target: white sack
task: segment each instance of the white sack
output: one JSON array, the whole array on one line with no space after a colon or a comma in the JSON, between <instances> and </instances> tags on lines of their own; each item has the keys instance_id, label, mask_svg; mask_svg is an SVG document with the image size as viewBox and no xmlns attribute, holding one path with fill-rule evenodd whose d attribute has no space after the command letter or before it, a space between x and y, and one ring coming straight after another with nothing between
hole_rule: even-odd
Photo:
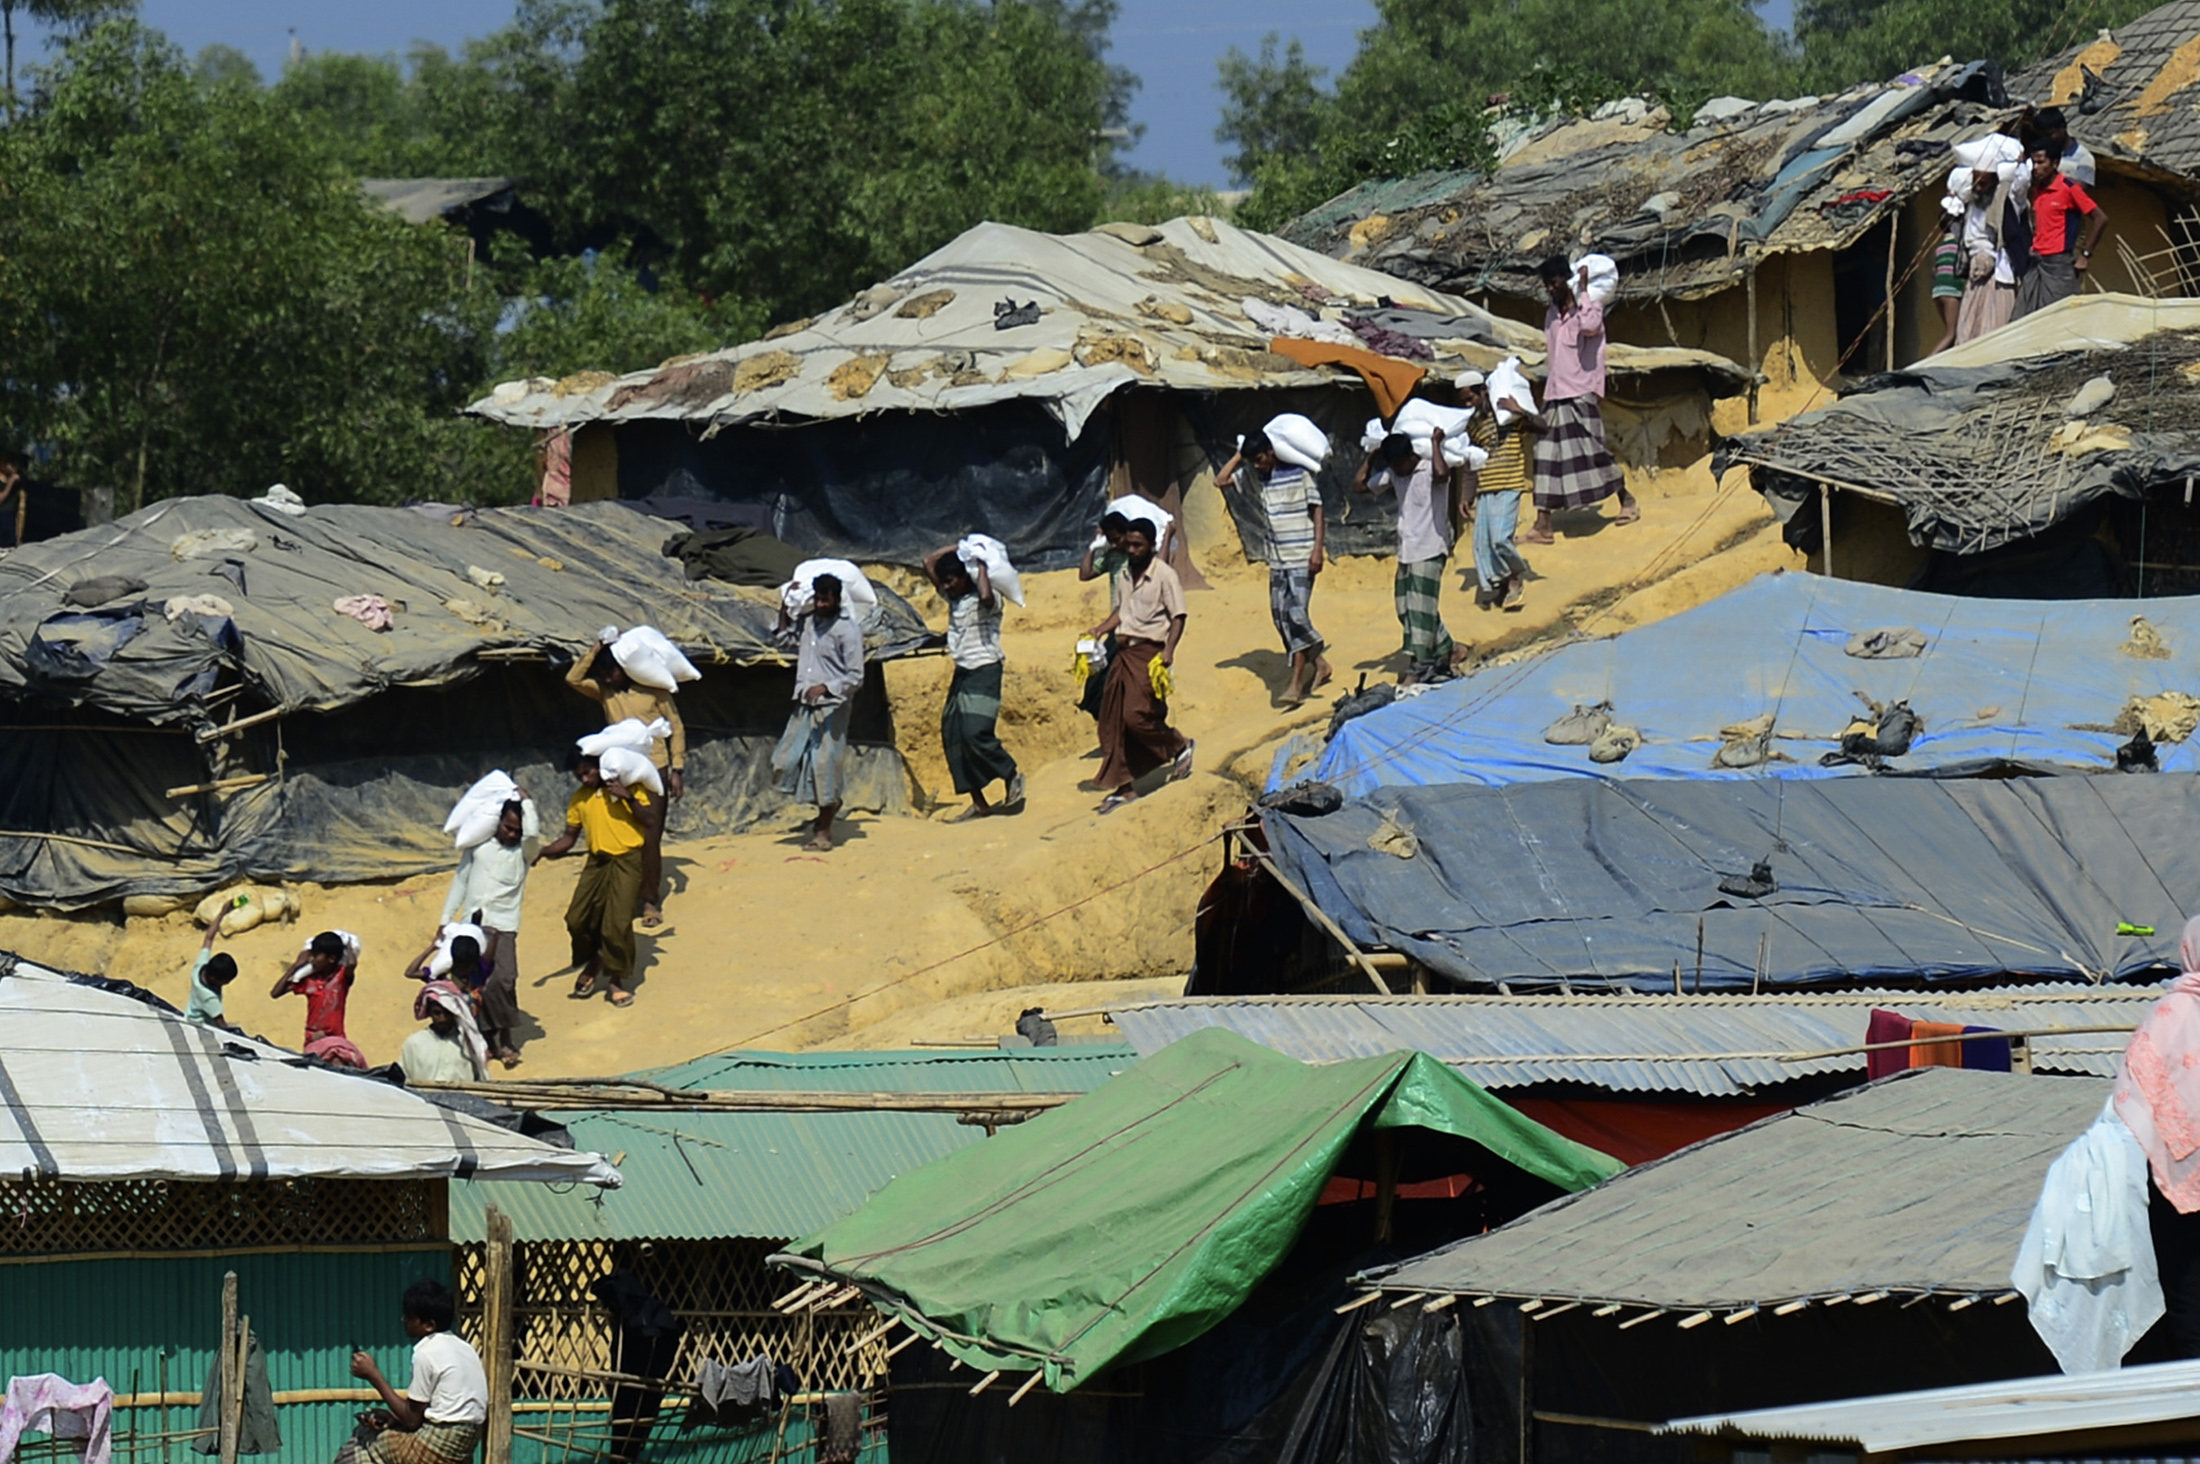
<instances>
[{"instance_id":1,"label":"white sack","mask_svg":"<svg viewBox=\"0 0 2200 1464\"><path fill-rule=\"evenodd\" d=\"M1618 265L1609 256L1591 252L1572 262L1569 283L1578 283L1581 271L1585 268L1589 271L1586 292L1589 298L1600 305L1608 305L1616 295L1619 278Z\"/></svg>"},{"instance_id":2,"label":"white sack","mask_svg":"<svg viewBox=\"0 0 2200 1464\"><path fill-rule=\"evenodd\" d=\"M431 977L439 979L448 976L454 964L450 951L451 943L462 935L474 939L478 952L485 955L488 943L486 935L479 925L466 922L453 922L442 926L426 969Z\"/></svg>"},{"instance_id":3,"label":"white sack","mask_svg":"<svg viewBox=\"0 0 2200 1464\"><path fill-rule=\"evenodd\" d=\"M1441 428L1445 435L1444 454L1446 467L1456 468L1465 465L1481 466L1472 460L1480 450L1472 447L1465 431L1473 409L1446 407L1417 398L1408 401L1397 414L1393 430L1404 433L1414 440L1418 454L1424 458L1428 457L1433 428Z\"/></svg>"},{"instance_id":4,"label":"white sack","mask_svg":"<svg viewBox=\"0 0 2200 1464\"><path fill-rule=\"evenodd\" d=\"M600 731L577 739L576 744L582 754L599 757L611 748L627 748L648 755L653 741L670 738L670 723L662 717L646 723L637 718L627 718Z\"/></svg>"},{"instance_id":5,"label":"white sack","mask_svg":"<svg viewBox=\"0 0 2200 1464\"><path fill-rule=\"evenodd\" d=\"M1486 387L1498 426L1508 426L1517 415L1497 405L1508 398L1520 401L1532 412L1537 405L1533 390L1522 368L1519 357L1506 357L1489 375Z\"/></svg>"},{"instance_id":6,"label":"white sack","mask_svg":"<svg viewBox=\"0 0 2200 1464\"><path fill-rule=\"evenodd\" d=\"M996 593L1021 607L1025 603L1018 571L1014 567L1003 544L993 537L981 534L969 534L960 539L956 554L967 563L975 560L983 563Z\"/></svg>"},{"instance_id":7,"label":"white sack","mask_svg":"<svg viewBox=\"0 0 2200 1464\"><path fill-rule=\"evenodd\" d=\"M641 787L660 797L665 792L662 778L646 754L624 747L613 747L599 755L599 769L605 783L616 783L625 788Z\"/></svg>"},{"instance_id":8,"label":"white sack","mask_svg":"<svg viewBox=\"0 0 2200 1464\"><path fill-rule=\"evenodd\" d=\"M877 596L869 581L853 563L842 559L812 559L799 564L787 584L780 588L781 601L792 616L808 612L814 597L812 587L815 577L826 574L834 575L841 584L844 606L867 607L877 605Z\"/></svg>"},{"instance_id":9,"label":"white sack","mask_svg":"<svg viewBox=\"0 0 2200 1464\"><path fill-rule=\"evenodd\" d=\"M1956 144L1950 149L1958 164L1974 171L1990 170L2021 161L2024 156L2023 145L2016 139L1997 132L1971 141Z\"/></svg>"},{"instance_id":10,"label":"white sack","mask_svg":"<svg viewBox=\"0 0 2200 1464\"><path fill-rule=\"evenodd\" d=\"M1331 446L1328 436L1311 420L1300 414L1284 412L1267 423L1264 430L1279 460L1309 471L1319 471L1329 454Z\"/></svg>"},{"instance_id":11,"label":"white sack","mask_svg":"<svg viewBox=\"0 0 2200 1464\"><path fill-rule=\"evenodd\" d=\"M461 851L471 849L488 841L493 835L504 804L519 798L517 783L503 770L496 770L477 781L458 800L445 823L444 832L453 835L455 847Z\"/></svg>"},{"instance_id":12,"label":"white sack","mask_svg":"<svg viewBox=\"0 0 2200 1464\"><path fill-rule=\"evenodd\" d=\"M614 659L632 681L657 690L674 691L679 683L699 679L700 673L667 637L651 625L631 627L611 643L610 650Z\"/></svg>"}]
</instances>

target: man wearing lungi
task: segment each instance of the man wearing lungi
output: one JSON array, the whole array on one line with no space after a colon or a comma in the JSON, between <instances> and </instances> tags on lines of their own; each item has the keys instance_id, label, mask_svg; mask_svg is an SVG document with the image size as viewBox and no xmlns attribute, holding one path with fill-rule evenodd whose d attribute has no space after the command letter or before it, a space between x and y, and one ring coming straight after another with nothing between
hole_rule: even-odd
<instances>
[{"instance_id":1,"label":"man wearing lungi","mask_svg":"<svg viewBox=\"0 0 2200 1464\"><path fill-rule=\"evenodd\" d=\"M1398 500L1398 539L1393 597L1409 665L1400 684L1444 679L1452 674L1467 652L1455 643L1442 618L1440 603L1443 575L1452 543L1448 489L1449 471L1442 466L1443 432L1436 427L1429 440L1430 457L1423 459L1410 435L1393 433L1365 457L1352 487L1361 494L1392 488Z\"/></svg>"},{"instance_id":2,"label":"man wearing lungi","mask_svg":"<svg viewBox=\"0 0 2200 1464\"><path fill-rule=\"evenodd\" d=\"M1535 521L1526 541L1551 545L1553 511L1593 507L1616 493L1621 503L1616 522L1624 524L1639 520L1639 508L1607 446L1600 404L1606 385L1606 336L1602 305L1588 295L1586 266L1573 277L1563 256L1544 259L1538 271L1550 299L1546 314L1547 375L1543 419L1535 444Z\"/></svg>"},{"instance_id":3,"label":"man wearing lungi","mask_svg":"<svg viewBox=\"0 0 2200 1464\"><path fill-rule=\"evenodd\" d=\"M1004 657L1001 645L1002 609L983 561L964 562L952 544L927 557L924 568L949 607L947 650L954 669L943 708L941 728L943 751L956 793L969 795L972 804L955 821L1022 811L1024 778L996 734L1002 698ZM1005 786L1001 805L988 804L984 789L996 779Z\"/></svg>"},{"instance_id":4,"label":"man wearing lungi","mask_svg":"<svg viewBox=\"0 0 2200 1464\"><path fill-rule=\"evenodd\" d=\"M577 754L573 768L581 786L569 802L563 835L542 849L542 859L562 858L584 837L589 851L565 915L574 963L580 967L571 997L582 1000L594 995L598 980L607 981L609 1003L620 1008L631 1005L636 946L632 927L642 893L643 854L651 799L645 787L620 788L605 781L597 757Z\"/></svg>"},{"instance_id":5,"label":"man wearing lungi","mask_svg":"<svg viewBox=\"0 0 2200 1464\"><path fill-rule=\"evenodd\" d=\"M1241 470L1250 469L1268 527L1271 615L1289 658L1290 674L1281 705L1295 707L1333 676L1332 668L1322 653L1326 644L1310 620L1310 604L1313 585L1325 565L1325 513L1315 475L1302 467L1280 460L1264 430L1245 433L1239 451L1215 475L1218 488L1230 489Z\"/></svg>"},{"instance_id":6,"label":"man wearing lungi","mask_svg":"<svg viewBox=\"0 0 2200 1464\"><path fill-rule=\"evenodd\" d=\"M2108 224L2108 216L2082 184L2060 171L2060 157L2053 143L2037 142L2028 155L2030 170L2030 203L2033 221L2032 267L2019 284L2011 319L2020 319L2078 292L2081 274L2089 270L2093 252ZM2076 224L2079 217L2088 219L2082 241Z\"/></svg>"},{"instance_id":7,"label":"man wearing lungi","mask_svg":"<svg viewBox=\"0 0 2200 1464\"><path fill-rule=\"evenodd\" d=\"M864 680L864 646L860 625L843 611L841 582L833 575L819 575L812 583L813 606L796 622L782 603L775 637L782 648L797 651L793 709L771 760L781 792L818 808L812 834L805 847L815 852L832 851L832 824L842 804L842 771L853 698Z\"/></svg>"},{"instance_id":8,"label":"man wearing lungi","mask_svg":"<svg viewBox=\"0 0 2200 1464\"><path fill-rule=\"evenodd\" d=\"M373 1357L362 1350L352 1353L350 1372L378 1392L386 1407L361 1416L361 1428L337 1453L336 1464L472 1464L487 1420L488 1386L485 1369L473 1347L454 1333L455 1303L449 1290L440 1282L423 1279L406 1288L402 1303L404 1331L414 1342L409 1385L402 1395L386 1380Z\"/></svg>"},{"instance_id":9,"label":"man wearing lungi","mask_svg":"<svg viewBox=\"0 0 2200 1464\"><path fill-rule=\"evenodd\" d=\"M1108 668L1098 724L1103 762L1096 783L1110 792L1098 811L1107 814L1138 797L1134 780L1167 764L1172 782L1190 775L1195 745L1168 724L1166 698L1156 687L1156 665L1170 667L1187 619L1182 586L1174 570L1155 553L1157 530L1150 520L1134 520L1122 539L1128 562L1118 578L1118 609L1088 634L1095 640L1114 632L1118 649Z\"/></svg>"}]
</instances>

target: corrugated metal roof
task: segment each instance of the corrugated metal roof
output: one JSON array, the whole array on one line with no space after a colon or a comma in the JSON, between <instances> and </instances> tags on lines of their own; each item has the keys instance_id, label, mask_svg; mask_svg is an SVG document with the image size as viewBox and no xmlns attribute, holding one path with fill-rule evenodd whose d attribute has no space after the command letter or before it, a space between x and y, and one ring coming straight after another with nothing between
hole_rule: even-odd
<instances>
[{"instance_id":1,"label":"corrugated metal roof","mask_svg":"<svg viewBox=\"0 0 2200 1464\"><path fill-rule=\"evenodd\" d=\"M1676 1420L1657 1432L1739 1435L1755 1439L1786 1439L1853 1443L1874 1454L1959 1442L2042 1436L2200 1418L2200 1361L2179 1361L2073 1376L2055 1375Z\"/></svg>"},{"instance_id":2,"label":"corrugated metal roof","mask_svg":"<svg viewBox=\"0 0 2200 1464\"><path fill-rule=\"evenodd\" d=\"M2096 160L2112 171L2120 163L2182 175L2189 180L2200 173L2200 106L2196 106L2190 47L2200 35L2200 2L2175 0L2115 29L2076 43L2024 73L2009 85L2012 97L2037 104L2062 106L2069 131L2096 154ZM2081 100L2090 91L2090 111Z\"/></svg>"},{"instance_id":3,"label":"corrugated metal roof","mask_svg":"<svg viewBox=\"0 0 2200 1464\"><path fill-rule=\"evenodd\" d=\"M450 1186L451 1235L460 1242L485 1238L484 1206L492 1201L512 1217L518 1239L797 1239L860 1207L892 1178L983 1139L983 1129L960 1124L954 1114L878 1113L791 1114L618 1112L559 1114L581 1149L622 1156L623 1187L602 1204L592 1192L532 1185L465 1183ZM1019 1051L728 1053L637 1076L693 1090L819 1090L873 1092L1087 1092L1137 1060L1134 1049L1110 1043Z\"/></svg>"},{"instance_id":4,"label":"corrugated metal roof","mask_svg":"<svg viewBox=\"0 0 2200 1464\"><path fill-rule=\"evenodd\" d=\"M1368 1275L1385 1291L1533 1298L1686 1313L1739 1310L1794 1301L1923 1294L1998 1295L2009 1289L2010 1268L2049 1164L2097 1115L2112 1086L2102 1079L2007 1075L1927 1067L1783 1113L1637 1167L1587 1191L1564 1197L1494 1231Z\"/></svg>"},{"instance_id":5,"label":"corrugated metal roof","mask_svg":"<svg viewBox=\"0 0 2200 1464\"><path fill-rule=\"evenodd\" d=\"M2138 1023L2161 994L2160 988L2090 988L2045 984L1977 991L1930 993L1872 990L1799 996L1663 995L1188 998L1115 1007L1111 1019L1143 1056L1203 1027L1221 1026L1301 1061L1330 1062L1401 1050L1425 1051L1496 1091L1553 1083L1585 1084L1613 1091L1735 1096L1803 1078L1866 1069L1862 1054L1794 1061L1779 1056L1861 1046L1872 1008L1885 1007L1915 1019L2018 1030ZM2125 1042L2118 1033L2034 1039L2035 1072L2112 1077Z\"/></svg>"}]
</instances>

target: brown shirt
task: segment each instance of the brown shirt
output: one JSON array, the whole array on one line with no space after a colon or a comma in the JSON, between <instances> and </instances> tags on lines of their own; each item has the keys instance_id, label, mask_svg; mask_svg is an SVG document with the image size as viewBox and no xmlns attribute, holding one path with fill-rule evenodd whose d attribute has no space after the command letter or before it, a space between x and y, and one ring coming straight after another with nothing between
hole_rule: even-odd
<instances>
[{"instance_id":1,"label":"brown shirt","mask_svg":"<svg viewBox=\"0 0 2200 1464\"><path fill-rule=\"evenodd\" d=\"M671 727L669 740L652 739L649 749L650 761L661 771L667 768L684 771L687 750L684 728L672 694L630 682L625 689L608 693L599 682L586 675L594 662L593 652L577 656L567 676L568 686L603 705L606 727L631 718L647 723L662 716Z\"/></svg>"},{"instance_id":2,"label":"brown shirt","mask_svg":"<svg viewBox=\"0 0 2200 1464\"><path fill-rule=\"evenodd\" d=\"M1183 591L1178 575L1157 553L1141 578L1127 565L1117 577L1119 637L1165 644L1171 621L1187 614Z\"/></svg>"}]
</instances>

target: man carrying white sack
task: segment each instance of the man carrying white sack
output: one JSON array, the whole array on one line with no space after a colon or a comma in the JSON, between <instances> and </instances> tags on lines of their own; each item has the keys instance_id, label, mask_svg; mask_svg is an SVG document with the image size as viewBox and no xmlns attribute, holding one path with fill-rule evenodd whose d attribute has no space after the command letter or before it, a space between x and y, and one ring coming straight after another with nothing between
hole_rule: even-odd
<instances>
[{"instance_id":1,"label":"man carrying white sack","mask_svg":"<svg viewBox=\"0 0 2200 1464\"><path fill-rule=\"evenodd\" d=\"M943 751L955 792L969 796L972 804L955 821L1022 812L1025 782L1014 760L999 740L997 728L1003 693L1004 655L1001 646L1002 607L984 560L962 557L952 544L933 553L924 563L925 571L949 606L947 648L954 670L942 710L941 732ZM1003 802L990 805L984 791L995 780L1003 785Z\"/></svg>"},{"instance_id":2,"label":"man carrying white sack","mask_svg":"<svg viewBox=\"0 0 2200 1464\"><path fill-rule=\"evenodd\" d=\"M1466 657L1467 649L1456 644L1441 616L1442 578L1450 547L1448 492L1449 469L1443 465L1443 428L1430 428L1429 456L1423 459L1413 438L1402 432L1389 434L1376 451L1366 454L1352 487L1359 494L1390 488L1398 500L1398 540L1394 598L1409 663L1402 684L1443 679Z\"/></svg>"},{"instance_id":3,"label":"man carrying white sack","mask_svg":"<svg viewBox=\"0 0 2200 1464\"><path fill-rule=\"evenodd\" d=\"M516 947L527 875L542 846L538 809L523 789L515 789L517 796L502 805L492 837L463 851L438 923L469 922L482 928L487 947L481 953L491 968L480 994L485 1031L493 1040L493 1056L508 1070L521 1064L519 1023L523 1015L517 997L519 973Z\"/></svg>"},{"instance_id":4,"label":"man carrying white sack","mask_svg":"<svg viewBox=\"0 0 2200 1464\"><path fill-rule=\"evenodd\" d=\"M796 620L783 600L775 636L781 647L797 652L793 709L771 759L781 793L818 807L812 834L805 847L819 853L832 851L832 825L843 801L842 774L853 698L864 678L864 648L861 628L843 609L843 588L838 577L821 573L811 582L811 607Z\"/></svg>"},{"instance_id":5,"label":"man carrying white sack","mask_svg":"<svg viewBox=\"0 0 2200 1464\"><path fill-rule=\"evenodd\" d=\"M1602 304L1588 292L1589 271L1586 265L1572 272L1563 256L1543 260L1538 271L1550 300L1545 321L1547 375L1542 428L1535 442L1535 520L1527 542L1553 544L1552 515L1557 510L1590 508L1615 495L1620 499L1619 525L1637 521L1641 511L1607 445L1600 404L1606 388L1606 332Z\"/></svg>"},{"instance_id":6,"label":"man carrying white sack","mask_svg":"<svg viewBox=\"0 0 2200 1464\"><path fill-rule=\"evenodd\" d=\"M568 686L602 705L606 727L632 718L646 724L662 717L671 728L669 739L651 742L646 751L666 787L667 799L656 802L644 827L641 897L642 925L653 929L662 923L662 838L670 800L684 797L684 770L687 752L685 732L672 690L643 685L631 677L612 649L621 638L613 626L604 628L597 646L577 656L567 676Z\"/></svg>"},{"instance_id":7,"label":"man carrying white sack","mask_svg":"<svg viewBox=\"0 0 2200 1464\"><path fill-rule=\"evenodd\" d=\"M1330 680L1333 670L1323 654L1326 642L1311 622L1310 605L1314 583L1324 567L1325 514L1315 474L1304 467L1281 459L1266 429L1245 433L1238 451L1215 475L1218 488L1231 489L1242 469L1251 471L1270 535L1270 598L1272 619L1286 649L1291 674L1280 702L1286 707L1298 707L1311 692Z\"/></svg>"},{"instance_id":8,"label":"man carrying white sack","mask_svg":"<svg viewBox=\"0 0 2200 1464\"><path fill-rule=\"evenodd\" d=\"M1469 488L1462 501L1461 514L1474 514L1473 548L1478 586L1477 604L1486 609L1494 605L1511 612L1522 608L1529 566L1515 544L1522 496L1533 492L1532 441L1541 419L1515 396L1494 402L1486 379L1479 371L1463 372L1454 382L1472 413L1468 428L1469 440L1486 453L1482 464L1470 474ZM1500 426L1495 414L1500 407L1512 418Z\"/></svg>"}]
</instances>

